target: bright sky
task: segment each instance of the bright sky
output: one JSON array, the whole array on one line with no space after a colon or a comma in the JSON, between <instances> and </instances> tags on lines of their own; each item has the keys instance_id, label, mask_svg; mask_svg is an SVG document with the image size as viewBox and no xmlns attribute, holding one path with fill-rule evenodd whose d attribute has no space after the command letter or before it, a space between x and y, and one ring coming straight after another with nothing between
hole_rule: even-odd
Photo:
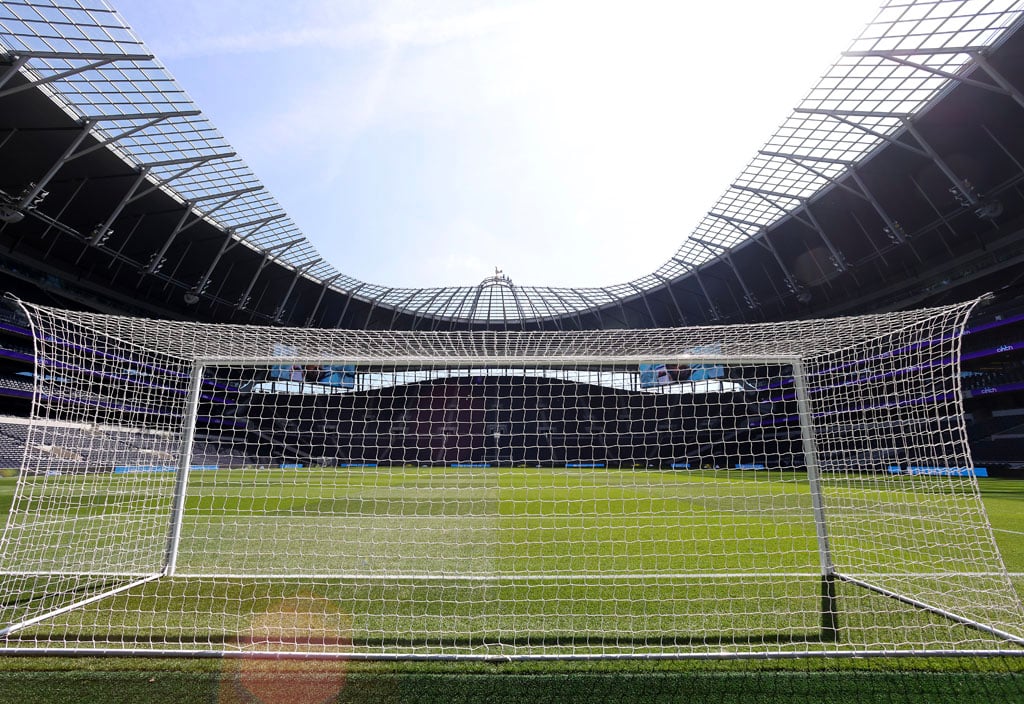
<instances>
[{"instance_id":1,"label":"bright sky","mask_svg":"<svg viewBox=\"0 0 1024 704\"><path fill-rule=\"evenodd\" d=\"M519 285L595 286L620 283L648 273L665 262L791 110L875 14L880 0L737 0L699 3L680 0L289 0L114 0L114 4L256 173L327 260L347 274L371 283L400 286L474 285L499 267Z\"/></svg>"}]
</instances>

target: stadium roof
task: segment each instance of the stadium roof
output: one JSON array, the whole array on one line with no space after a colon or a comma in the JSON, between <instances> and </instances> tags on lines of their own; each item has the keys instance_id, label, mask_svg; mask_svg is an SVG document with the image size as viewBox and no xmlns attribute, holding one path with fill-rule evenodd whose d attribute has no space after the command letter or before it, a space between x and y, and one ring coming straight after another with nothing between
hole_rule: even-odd
<instances>
[{"instance_id":1,"label":"stadium roof","mask_svg":"<svg viewBox=\"0 0 1024 704\"><path fill-rule=\"evenodd\" d=\"M99 0L6 1L0 8L0 59L14 69L0 73L0 97L33 88L44 91L82 130L53 166L20 192L0 192L10 213L29 214L45 195L48 180L68 162L98 149L112 152L137 175L112 209L81 237L92 247L108 246L122 213L156 189L177 202L184 212L142 266L143 273L156 274L164 267L176 240L198 223L214 227L226 235L205 273L190 282L186 297L196 300L206 295L216 266L226 251L248 248L260 261L237 305L250 306L256 281L273 264L291 272L275 284L275 309L281 318L299 281L320 288L320 299L330 290L370 307L402 316L439 321L532 321L575 316L639 299L680 279L692 280L714 312L715 302L701 274L713 263L730 268L752 307L756 298L733 258L737 246L754 241L784 272L786 290L799 297L805 284L786 266L766 232L785 218L801 218L818 236L826 254L824 266L844 270L847 258L806 206L814 195L839 184L873 205L891 240L904 239L903 225L886 215L852 168L883 146L894 144L930 156L926 140L912 147L898 135L915 135L915 117L954 85L965 83L1010 96L1024 107L1020 92L988 64L987 54L1021 23L1022 0L894 0L888 3L759 151L669 260L649 274L631 281L590 288L522 286L499 274L471 287L401 288L363 282L324 259L222 135L116 12ZM950 171L953 193L973 208L982 200L969 183ZM983 81L967 76L977 69L986 73Z\"/></svg>"}]
</instances>

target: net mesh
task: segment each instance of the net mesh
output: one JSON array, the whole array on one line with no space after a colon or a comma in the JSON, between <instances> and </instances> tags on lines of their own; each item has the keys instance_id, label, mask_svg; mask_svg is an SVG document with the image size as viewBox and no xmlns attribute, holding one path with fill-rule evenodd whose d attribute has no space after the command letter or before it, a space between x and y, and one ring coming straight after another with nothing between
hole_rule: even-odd
<instances>
[{"instance_id":1,"label":"net mesh","mask_svg":"<svg viewBox=\"0 0 1024 704\"><path fill-rule=\"evenodd\" d=\"M972 304L853 318L744 326L562 333L443 333L285 329L142 320L27 306L36 343L36 390L25 458L3 537L0 562L0 646L21 649L91 649L392 657L698 657L917 652L1019 651L1024 640L1024 616L992 537L967 449L959 386L959 338Z\"/></svg>"}]
</instances>

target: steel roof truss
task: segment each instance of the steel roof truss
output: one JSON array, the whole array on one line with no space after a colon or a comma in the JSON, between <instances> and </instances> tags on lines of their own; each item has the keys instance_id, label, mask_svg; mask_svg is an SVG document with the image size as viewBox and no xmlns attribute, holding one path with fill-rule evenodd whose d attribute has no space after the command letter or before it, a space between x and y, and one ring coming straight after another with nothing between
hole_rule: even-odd
<instances>
[{"instance_id":1,"label":"steel roof truss","mask_svg":"<svg viewBox=\"0 0 1024 704\"><path fill-rule=\"evenodd\" d=\"M855 181L867 200L886 225L886 235L891 239L901 244L906 241L902 226L891 218L864 182L857 169L854 168L850 170L850 177Z\"/></svg>"},{"instance_id":2,"label":"steel roof truss","mask_svg":"<svg viewBox=\"0 0 1024 704\"><path fill-rule=\"evenodd\" d=\"M310 267L323 260L321 258L317 258L295 269L295 270L287 291L286 292L277 308L273 317L276 322L281 322L288 302L301 275Z\"/></svg>"},{"instance_id":3,"label":"steel roof truss","mask_svg":"<svg viewBox=\"0 0 1024 704\"><path fill-rule=\"evenodd\" d=\"M1024 95L1017 87L1012 84L995 69L987 59L982 52L970 52L970 55L974 60L999 86L1005 94L1011 97L1020 105L1024 108Z\"/></svg>"},{"instance_id":4,"label":"steel roof truss","mask_svg":"<svg viewBox=\"0 0 1024 704\"><path fill-rule=\"evenodd\" d=\"M132 201L139 199L153 192L209 162L215 160L231 158L237 155L235 152L225 152L201 157L197 159L177 160L172 160L176 162L187 164L185 168L169 176L157 181L151 186L133 196ZM155 168L160 165L171 165L167 163L151 162L149 168Z\"/></svg>"},{"instance_id":5,"label":"steel roof truss","mask_svg":"<svg viewBox=\"0 0 1024 704\"><path fill-rule=\"evenodd\" d=\"M143 167L138 174L115 208L111 212L107 219L94 230L88 244L97 245L106 240L110 228L114 221L120 214L125 206L129 203L132 196L145 180L149 171L148 167Z\"/></svg>"},{"instance_id":6,"label":"steel roof truss","mask_svg":"<svg viewBox=\"0 0 1024 704\"><path fill-rule=\"evenodd\" d=\"M190 201L185 204L185 212L178 222L174 229L146 268L146 273L154 273L156 269L179 234L200 222L205 220L218 210L222 208L242 195L245 191L238 191L222 202L217 204L212 208L204 212L193 212L194 202ZM195 216L190 222L186 222L190 214Z\"/></svg>"},{"instance_id":7,"label":"steel roof truss","mask_svg":"<svg viewBox=\"0 0 1024 704\"><path fill-rule=\"evenodd\" d=\"M26 90L32 89L42 85L51 83L88 71L97 69L105 65L112 63L114 59L106 58L97 60L85 65L71 68L57 73L38 78L29 73L26 67L22 66L24 74L29 76L29 81L19 86L0 91L0 98Z\"/></svg>"},{"instance_id":8,"label":"steel roof truss","mask_svg":"<svg viewBox=\"0 0 1024 704\"><path fill-rule=\"evenodd\" d=\"M0 73L0 89L12 78L17 75L20 68L28 61L28 57L20 56L14 59L10 66L4 67L3 73Z\"/></svg>"},{"instance_id":9,"label":"steel roof truss","mask_svg":"<svg viewBox=\"0 0 1024 704\"><path fill-rule=\"evenodd\" d=\"M808 155L793 154L781 152L763 150L759 150L758 154L763 156L780 158L792 161L797 160L802 160L814 162L834 164L848 167L855 163L855 161Z\"/></svg>"},{"instance_id":10,"label":"steel roof truss","mask_svg":"<svg viewBox=\"0 0 1024 704\"><path fill-rule=\"evenodd\" d=\"M748 240L756 243L770 253L784 275L785 283L788 289L794 293L799 293L803 288L789 270L772 242L766 227L760 225L757 233L751 234L740 227L737 223L733 218L719 214L709 213L710 215L719 219L743 234Z\"/></svg>"},{"instance_id":11,"label":"steel roof truss","mask_svg":"<svg viewBox=\"0 0 1024 704\"><path fill-rule=\"evenodd\" d=\"M906 129L925 150L928 156L950 181L952 185L966 200L972 206L977 205L979 201L978 197L968 185L954 173L951 168L924 138L912 122L906 122Z\"/></svg>"},{"instance_id":12,"label":"steel roof truss","mask_svg":"<svg viewBox=\"0 0 1024 704\"><path fill-rule=\"evenodd\" d=\"M689 323L681 308L675 295L670 281L664 277L656 273L652 274L663 283L664 288L668 294L678 317L679 323L685 325Z\"/></svg>"},{"instance_id":13,"label":"steel roof truss","mask_svg":"<svg viewBox=\"0 0 1024 704\"><path fill-rule=\"evenodd\" d=\"M79 131L60 157L52 164L50 168L36 183L33 187L29 188L17 205L18 210L26 210L33 204L36 198L42 194L46 186L59 171L70 159L76 150L91 132L96 123L86 119L82 124Z\"/></svg>"},{"instance_id":14,"label":"steel roof truss","mask_svg":"<svg viewBox=\"0 0 1024 704\"><path fill-rule=\"evenodd\" d=\"M843 182L836 179L803 162L793 159L789 159L790 162L828 183L849 193L858 197L866 200L866 196L860 192Z\"/></svg>"},{"instance_id":15,"label":"steel roof truss","mask_svg":"<svg viewBox=\"0 0 1024 704\"><path fill-rule=\"evenodd\" d=\"M634 284L629 284L639 295L644 304L644 306L651 322L650 327L657 327L657 319L654 315L649 303L645 290L642 289Z\"/></svg>"},{"instance_id":16,"label":"steel roof truss","mask_svg":"<svg viewBox=\"0 0 1024 704\"><path fill-rule=\"evenodd\" d=\"M182 111L162 113L151 113L128 116L118 116L114 119L121 121L132 119L149 119L144 123L130 128L116 135L109 136L93 145L76 153L67 159L69 161L107 147L127 137L147 129L168 119L198 115L201 112L197 111ZM152 166L167 165L194 161L195 157L160 162L151 162L146 165ZM89 118L96 121L105 118ZM111 119L109 115L106 119Z\"/></svg>"},{"instance_id":17,"label":"steel roof truss","mask_svg":"<svg viewBox=\"0 0 1024 704\"><path fill-rule=\"evenodd\" d=\"M340 272L321 282L320 292L316 301L310 313L305 322L305 327L310 327L313 323L320 306L326 293L330 289L330 285L336 280L342 276Z\"/></svg>"},{"instance_id":18,"label":"steel roof truss","mask_svg":"<svg viewBox=\"0 0 1024 704\"><path fill-rule=\"evenodd\" d=\"M720 311L707 290L697 268L681 259L674 257L673 259L686 268L693 276L697 282L708 305L708 309L711 320L719 320L721 317Z\"/></svg>"},{"instance_id":19,"label":"steel roof truss","mask_svg":"<svg viewBox=\"0 0 1024 704\"><path fill-rule=\"evenodd\" d=\"M272 260L269 253L265 253L261 259L258 267L251 279L247 287L236 303L235 309L240 310L244 308L248 305L252 290L257 282L262 273Z\"/></svg>"},{"instance_id":20,"label":"steel roof truss","mask_svg":"<svg viewBox=\"0 0 1024 704\"><path fill-rule=\"evenodd\" d=\"M852 115L900 119L905 125L907 119L906 115L887 113L867 113L860 111L845 111L801 108L795 108L794 113L821 115L826 116L886 142L895 146L912 152L920 156L929 157L926 151L897 139L893 135L881 132L865 126L848 118Z\"/></svg>"},{"instance_id":21,"label":"steel roof truss","mask_svg":"<svg viewBox=\"0 0 1024 704\"><path fill-rule=\"evenodd\" d=\"M398 316L403 312L403 307L419 293L418 291L414 290L409 295L396 304L388 327L393 328Z\"/></svg>"},{"instance_id":22,"label":"steel roof truss","mask_svg":"<svg viewBox=\"0 0 1024 704\"><path fill-rule=\"evenodd\" d=\"M108 62L131 61L137 61L141 62L150 61L156 58L151 54L140 54L96 52L56 51L49 50L45 51L27 50L18 49L7 52L9 56L16 58L24 57L30 59L40 59L44 60L61 59L91 61L98 61L103 60Z\"/></svg>"}]
</instances>

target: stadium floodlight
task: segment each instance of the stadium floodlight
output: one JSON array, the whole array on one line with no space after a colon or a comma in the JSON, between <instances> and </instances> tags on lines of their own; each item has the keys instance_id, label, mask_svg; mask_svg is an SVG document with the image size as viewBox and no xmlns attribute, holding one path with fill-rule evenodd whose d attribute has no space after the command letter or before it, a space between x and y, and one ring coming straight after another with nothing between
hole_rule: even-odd
<instances>
[{"instance_id":1,"label":"stadium floodlight","mask_svg":"<svg viewBox=\"0 0 1024 704\"><path fill-rule=\"evenodd\" d=\"M669 329L565 332L411 332L289 329L145 320L24 305L35 337L36 383L24 463L0 545L0 652L131 652L268 657L469 658L791 657L809 655L1024 653L1024 613L993 540L966 443L959 375L960 338L974 302L939 308L828 320Z\"/></svg>"}]
</instances>

